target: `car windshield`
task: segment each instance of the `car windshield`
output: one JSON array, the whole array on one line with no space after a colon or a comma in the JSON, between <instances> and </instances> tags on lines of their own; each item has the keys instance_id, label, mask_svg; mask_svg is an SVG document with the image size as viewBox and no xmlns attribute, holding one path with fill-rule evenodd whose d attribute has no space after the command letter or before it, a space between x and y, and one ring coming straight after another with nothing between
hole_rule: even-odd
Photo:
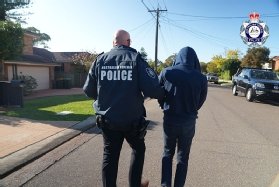
<instances>
[{"instance_id":1,"label":"car windshield","mask_svg":"<svg viewBox=\"0 0 279 187\"><path fill-rule=\"evenodd\" d=\"M279 80L276 74L276 73L269 71L264 71L252 70L251 73L251 77L255 79L259 79L274 80Z\"/></svg>"}]
</instances>

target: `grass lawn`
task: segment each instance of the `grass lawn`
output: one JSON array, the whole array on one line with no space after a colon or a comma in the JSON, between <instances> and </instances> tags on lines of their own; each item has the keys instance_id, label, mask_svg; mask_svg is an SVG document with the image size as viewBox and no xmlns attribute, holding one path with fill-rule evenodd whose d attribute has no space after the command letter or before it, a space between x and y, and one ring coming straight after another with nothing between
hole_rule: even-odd
<instances>
[{"instance_id":1,"label":"grass lawn","mask_svg":"<svg viewBox=\"0 0 279 187\"><path fill-rule=\"evenodd\" d=\"M24 108L8 108L7 112L3 115L14 117L17 117L37 120L60 121L80 121L84 120L89 117L94 113L95 113L92 108L92 100L88 98L84 95L72 95L68 96L54 96L35 99L29 100L24 101ZM65 115L58 115L56 114L63 111L69 111L73 113Z\"/></svg>"}]
</instances>

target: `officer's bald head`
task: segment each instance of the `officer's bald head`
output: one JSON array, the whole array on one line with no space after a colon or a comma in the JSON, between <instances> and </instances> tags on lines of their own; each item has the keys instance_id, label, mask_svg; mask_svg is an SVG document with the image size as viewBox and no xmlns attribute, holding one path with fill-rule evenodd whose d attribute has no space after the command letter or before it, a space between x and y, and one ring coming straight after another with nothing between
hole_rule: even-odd
<instances>
[{"instance_id":1,"label":"officer's bald head","mask_svg":"<svg viewBox=\"0 0 279 187\"><path fill-rule=\"evenodd\" d=\"M131 43L130 35L127 31L123 30L117 30L114 35L113 46L115 46L124 45L129 47Z\"/></svg>"}]
</instances>

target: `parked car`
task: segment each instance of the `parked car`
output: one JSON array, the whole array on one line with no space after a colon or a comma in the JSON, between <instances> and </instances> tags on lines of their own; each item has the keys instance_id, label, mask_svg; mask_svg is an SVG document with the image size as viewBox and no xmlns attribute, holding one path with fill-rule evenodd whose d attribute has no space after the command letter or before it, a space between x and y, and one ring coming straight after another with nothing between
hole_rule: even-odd
<instances>
[{"instance_id":1,"label":"parked car","mask_svg":"<svg viewBox=\"0 0 279 187\"><path fill-rule=\"evenodd\" d=\"M217 74L215 73L207 73L206 75L208 82L215 82L213 83L218 84L219 79Z\"/></svg>"},{"instance_id":2,"label":"parked car","mask_svg":"<svg viewBox=\"0 0 279 187\"><path fill-rule=\"evenodd\" d=\"M245 67L238 70L238 71L232 78L232 84L233 82L232 91L233 95L237 96L239 91L245 94L246 100L251 102L255 99L272 99L279 100L279 80L276 74L276 73L271 70L254 68L249 68Z\"/></svg>"}]
</instances>

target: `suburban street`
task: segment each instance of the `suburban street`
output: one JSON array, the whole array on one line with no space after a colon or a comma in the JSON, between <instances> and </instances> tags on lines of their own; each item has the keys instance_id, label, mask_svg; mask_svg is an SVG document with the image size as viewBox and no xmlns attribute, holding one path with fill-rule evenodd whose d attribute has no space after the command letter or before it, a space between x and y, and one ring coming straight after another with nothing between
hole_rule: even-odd
<instances>
[{"instance_id":1,"label":"suburban street","mask_svg":"<svg viewBox=\"0 0 279 187\"><path fill-rule=\"evenodd\" d=\"M279 173L279 105L275 103L247 102L244 96L233 96L230 89L210 84L207 99L198 116L196 132L193 142L190 156L188 173L186 187L269 187L274 179ZM94 128L73 139L7 177L3 179L5 186L44 187L67 186L84 186L101 187L101 167L103 148L103 142L102 137L98 129ZM151 187L160 187L161 165L161 157L163 149L162 118L163 114L155 99L146 102L147 118L152 121L146 137L146 153L143 177L145 179L149 179ZM121 154L118 177L118 186L123 187L128 187L128 172L130 160L130 148L125 141Z\"/></svg>"}]
</instances>

